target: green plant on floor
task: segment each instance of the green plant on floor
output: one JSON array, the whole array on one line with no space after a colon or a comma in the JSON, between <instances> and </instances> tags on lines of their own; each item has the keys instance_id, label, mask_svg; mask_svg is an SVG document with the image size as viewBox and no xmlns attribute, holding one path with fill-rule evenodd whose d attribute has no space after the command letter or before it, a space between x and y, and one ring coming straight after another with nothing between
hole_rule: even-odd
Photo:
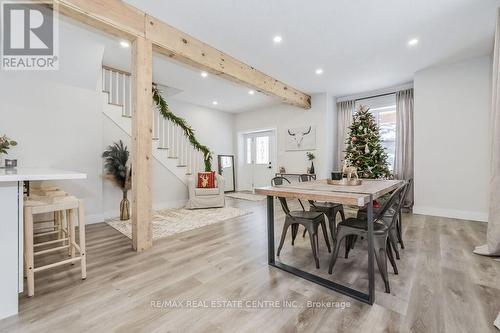
<instances>
[{"instance_id":1,"label":"green plant on floor","mask_svg":"<svg viewBox=\"0 0 500 333\"><path fill-rule=\"evenodd\" d=\"M131 188L131 168L129 165L129 151L120 139L120 142L116 142L111 145L103 152L102 157L104 160L104 168L106 172L106 178L113 182L118 187L122 190L123 196L120 206L120 220L128 220L130 217L130 204L127 195L128 192Z\"/></svg>"},{"instance_id":2,"label":"green plant on floor","mask_svg":"<svg viewBox=\"0 0 500 333\"><path fill-rule=\"evenodd\" d=\"M186 120L174 114L170 111L167 103L162 96L160 91L157 86L158 85L153 84L152 92L153 94L153 100L161 115L166 119L172 122L181 128L191 144L195 149L203 153L205 167L205 171L212 171L212 155L209 148L206 146L201 144L196 138L194 134L194 131L191 127L186 121Z\"/></svg>"}]
</instances>

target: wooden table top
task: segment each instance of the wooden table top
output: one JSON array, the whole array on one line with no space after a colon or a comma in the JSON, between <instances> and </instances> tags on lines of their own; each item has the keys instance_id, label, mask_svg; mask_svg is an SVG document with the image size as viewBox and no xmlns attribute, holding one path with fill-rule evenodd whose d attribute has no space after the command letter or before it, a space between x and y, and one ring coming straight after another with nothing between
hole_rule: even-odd
<instances>
[{"instance_id":1,"label":"wooden table top","mask_svg":"<svg viewBox=\"0 0 500 333\"><path fill-rule=\"evenodd\" d=\"M354 205L362 207L369 203L370 195L375 199L394 190L404 183L402 180L375 180L363 179L363 183L357 186L335 185L328 184L326 180L319 180L307 182L291 184L286 184L278 186L272 186L255 189L255 193L263 195L299 199L319 201L333 202L350 205Z\"/></svg>"}]
</instances>

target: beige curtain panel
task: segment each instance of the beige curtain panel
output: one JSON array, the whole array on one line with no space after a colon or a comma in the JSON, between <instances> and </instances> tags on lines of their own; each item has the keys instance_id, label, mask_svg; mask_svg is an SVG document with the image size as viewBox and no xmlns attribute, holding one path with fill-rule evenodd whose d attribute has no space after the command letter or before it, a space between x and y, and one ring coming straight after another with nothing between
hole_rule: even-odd
<instances>
[{"instance_id":1,"label":"beige curtain panel","mask_svg":"<svg viewBox=\"0 0 500 333\"><path fill-rule=\"evenodd\" d=\"M394 175L396 179L401 179L408 180L413 178L414 172L414 117L414 94L413 89L409 89L405 90L399 91L396 94L396 139L395 154ZM405 207L411 208L413 205L413 188L411 188L407 196L405 203Z\"/></svg>"},{"instance_id":2,"label":"beige curtain panel","mask_svg":"<svg viewBox=\"0 0 500 333\"><path fill-rule=\"evenodd\" d=\"M346 146L345 142L349 134L349 127L352 123L353 114L355 105L355 100L349 101L337 102L337 152L338 170L342 169L342 162L345 158L345 154Z\"/></svg>"},{"instance_id":3,"label":"beige curtain panel","mask_svg":"<svg viewBox=\"0 0 500 333\"><path fill-rule=\"evenodd\" d=\"M491 170L490 193L489 216L487 235L487 244L475 248L474 252L478 254L493 256L500 256L500 68L499 64L500 60L500 11L499 9L495 38L493 66L492 88L493 86L492 97L491 124L491 129L492 141L491 146L492 150L491 154Z\"/></svg>"}]
</instances>

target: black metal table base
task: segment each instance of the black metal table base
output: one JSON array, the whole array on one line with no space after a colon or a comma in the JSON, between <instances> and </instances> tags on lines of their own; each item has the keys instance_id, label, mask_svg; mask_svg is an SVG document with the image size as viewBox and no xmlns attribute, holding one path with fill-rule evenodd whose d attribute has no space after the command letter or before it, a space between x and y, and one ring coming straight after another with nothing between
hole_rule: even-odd
<instances>
[{"instance_id":1,"label":"black metal table base","mask_svg":"<svg viewBox=\"0 0 500 333\"><path fill-rule=\"evenodd\" d=\"M267 196L267 213L268 235L268 264L273 267L277 268L304 279L327 288L338 292L370 305L374 303L374 266L373 229L373 223L368 223L368 267L369 287L368 294L349 287L301 270L295 267L279 262L275 262L274 235L274 198L271 196ZM373 210L372 199L368 206L368 221L373 221Z\"/></svg>"}]
</instances>

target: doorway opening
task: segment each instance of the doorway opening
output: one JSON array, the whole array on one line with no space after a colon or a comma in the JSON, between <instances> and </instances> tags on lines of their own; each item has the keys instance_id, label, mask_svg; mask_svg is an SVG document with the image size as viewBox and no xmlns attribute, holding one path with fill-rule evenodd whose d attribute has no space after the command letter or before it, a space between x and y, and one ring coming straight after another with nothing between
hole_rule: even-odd
<instances>
[{"instance_id":1,"label":"doorway opening","mask_svg":"<svg viewBox=\"0 0 500 333\"><path fill-rule=\"evenodd\" d=\"M271 180L274 176L276 172L277 158L276 130L263 130L244 133L242 135L242 144L240 144L240 168L239 172L240 190L253 190L257 187L269 186Z\"/></svg>"}]
</instances>

